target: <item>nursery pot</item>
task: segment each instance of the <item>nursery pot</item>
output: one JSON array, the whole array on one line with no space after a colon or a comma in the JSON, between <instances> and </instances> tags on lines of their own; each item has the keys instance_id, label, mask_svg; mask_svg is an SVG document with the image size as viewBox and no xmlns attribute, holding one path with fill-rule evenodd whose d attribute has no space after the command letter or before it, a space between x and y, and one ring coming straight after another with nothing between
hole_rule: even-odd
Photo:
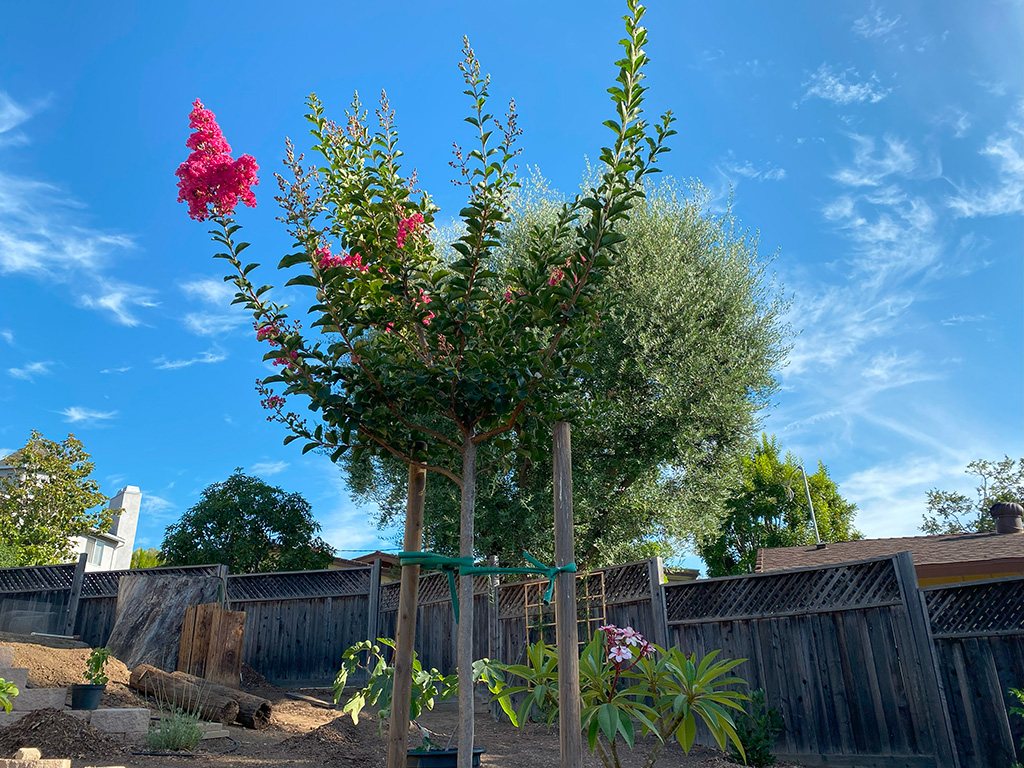
<instances>
[{"instance_id":1,"label":"nursery pot","mask_svg":"<svg viewBox=\"0 0 1024 768\"><path fill-rule=\"evenodd\" d=\"M85 684L76 684L71 686L71 708L77 710L94 710L98 708L101 697L107 685Z\"/></svg>"},{"instance_id":2,"label":"nursery pot","mask_svg":"<svg viewBox=\"0 0 1024 768\"><path fill-rule=\"evenodd\" d=\"M407 754L407 761L406 768L457 768L458 749L445 749L443 750L409 750ZM474 748L473 753L472 767L476 768L480 767L480 757L484 752L484 748Z\"/></svg>"}]
</instances>

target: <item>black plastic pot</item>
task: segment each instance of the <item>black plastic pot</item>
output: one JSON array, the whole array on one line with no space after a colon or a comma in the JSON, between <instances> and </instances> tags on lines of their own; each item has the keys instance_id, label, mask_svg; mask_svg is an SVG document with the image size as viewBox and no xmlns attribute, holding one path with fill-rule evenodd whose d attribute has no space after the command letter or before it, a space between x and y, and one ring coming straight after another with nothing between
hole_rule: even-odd
<instances>
[{"instance_id":1,"label":"black plastic pot","mask_svg":"<svg viewBox=\"0 0 1024 768\"><path fill-rule=\"evenodd\" d=\"M71 685L71 708L77 710L94 710L98 708L102 695L107 685L83 684Z\"/></svg>"},{"instance_id":2,"label":"black plastic pot","mask_svg":"<svg viewBox=\"0 0 1024 768\"><path fill-rule=\"evenodd\" d=\"M445 750L410 750L407 754L407 768L457 768L458 749L447 749ZM484 752L484 748L474 748L473 753L472 767L476 768L480 767L480 757Z\"/></svg>"}]
</instances>

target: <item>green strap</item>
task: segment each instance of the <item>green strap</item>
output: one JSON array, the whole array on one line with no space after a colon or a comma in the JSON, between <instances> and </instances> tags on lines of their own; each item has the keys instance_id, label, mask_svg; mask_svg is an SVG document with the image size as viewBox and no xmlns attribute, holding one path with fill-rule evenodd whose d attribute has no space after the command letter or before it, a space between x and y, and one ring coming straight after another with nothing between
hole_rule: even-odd
<instances>
[{"instance_id":1,"label":"green strap","mask_svg":"<svg viewBox=\"0 0 1024 768\"><path fill-rule=\"evenodd\" d=\"M525 551L521 554L533 567L503 567L475 566L472 557L459 558L449 557L429 552L399 552L400 566L418 565L427 570L440 570L447 574L456 624L459 620L459 603L455 579L456 571L460 576L494 574L509 574L542 575L550 582L543 596L544 603L549 604L552 598L556 575L560 573L577 573L577 565L573 562L563 566L547 566Z\"/></svg>"}]
</instances>

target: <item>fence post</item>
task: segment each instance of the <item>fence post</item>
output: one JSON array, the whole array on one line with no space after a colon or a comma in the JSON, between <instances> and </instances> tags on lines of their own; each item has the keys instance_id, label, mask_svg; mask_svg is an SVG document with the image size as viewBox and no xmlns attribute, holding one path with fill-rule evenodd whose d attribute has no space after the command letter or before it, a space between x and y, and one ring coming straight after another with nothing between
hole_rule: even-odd
<instances>
[{"instance_id":1,"label":"fence post","mask_svg":"<svg viewBox=\"0 0 1024 768\"><path fill-rule=\"evenodd\" d=\"M930 705L929 721L932 727L932 736L938 765L959 768L960 763L956 748L947 704L936 657L927 609L923 596L919 590L912 554L908 550L896 554L893 559L897 583L908 612L913 645L911 653L917 656L918 666L921 671L927 701Z\"/></svg>"},{"instance_id":2,"label":"fence post","mask_svg":"<svg viewBox=\"0 0 1024 768\"><path fill-rule=\"evenodd\" d=\"M488 606L488 657L492 660L504 661L501 646L499 599L500 576L496 573L489 576L490 592ZM501 715L500 703L492 700L490 704L490 711L492 718L497 722ZM497 555L491 555L487 557L488 566L494 568L499 567L499 559Z\"/></svg>"},{"instance_id":3,"label":"fence post","mask_svg":"<svg viewBox=\"0 0 1024 768\"><path fill-rule=\"evenodd\" d=\"M80 603L81 594L84 580L85 568L88 556L84 551L79 556L75 569L69 596L64 625L62 634L69 636L73 635Z\"/></svg>"},{"instance_id":4,"label":"fence post","mask_svg":"<svg viewBox=\"0 0 1024 768\"><path fill-rule=\"evenodd\" d=\"M663 560L659 555L649 560L648 567L651 605L653 620L653 639L655 644L667 649L669 634L667 620L667 611L664 588L664 575Z\"/></svg>"},{"instance_id":5,"label":"fence post","mask_svg":"<svg viewBox=\"0 0 1024 768\"><path fill-rule=\"evenodd\" d=\"M230 610L230 598L228 592L228 584L229 566L222 564L218 565L217 575L221 582L221 591L222 595L221 602L221 608L225 610Z\"/></svg>"},{"instance_id":6,"label":"fence post","mask_svg":"<svg viewBox=\"0 0 1024 768\"><path fill-rule=\"evenodd\" d=\"M379 608L381 573L381 561L379 558L374 560L371 568L368 601L368 616L367 639L375 644L379 631Z\"/></svg>"}]
</instances>

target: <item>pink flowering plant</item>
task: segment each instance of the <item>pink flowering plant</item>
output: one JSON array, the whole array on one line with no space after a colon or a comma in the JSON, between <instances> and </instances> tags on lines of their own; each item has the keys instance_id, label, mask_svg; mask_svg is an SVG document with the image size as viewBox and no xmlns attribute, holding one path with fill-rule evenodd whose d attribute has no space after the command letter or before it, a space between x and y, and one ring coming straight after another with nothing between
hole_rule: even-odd
<instances>
[{"instance_id":1,"label":"pink flowering plant","mask_svg":"<svg viewBox=\"0 0 1024 768\"><path fill-rule=\"evenodd\" d=\"M403 175L395 113L382 93L373 128L357 95L340 124L329 120L315 94L307 102L316 163L309 167L287 140L284 175L277 175L282 220L294 244L277 268L294 271L285 284L310 290L306 328L268 295L272 285L252 282L258 263L246 261L234 213L238 202L255 205L256 162L246 154L235 160L212 114L197 100L191 114L190 156L178 171L180 200L188 204L191 218L214 223L213 236L237 289L236 300L254 314L256 339L269 347L264 357L277 371L256 383L269 418L286 427L285 443L297 440L332 457L388 454L445 476L461 487L461 557L473 557L477 446L490 443L492 462L481 470L502 469L502 457L549 441L551 421L570 416L577 375L599 322L604 296L602 285L625 237L620 230L673 130L671 112L650 127L643 117L646 30L639 24L645 12L638 0L628 0L622 56L611 94L615 115L605 122L614 139L600 151L602 171L594 187L563 205L553 224L532 231L521 260L506 268L498 257L514 197L518 130L514 100L502 121L489 112L489 81L467 40L460 68L471 107L467 121L475 135L471 150L455 145L453 167L469 198L460 212L461 230L451 243L439 244L434 224L437 207L417 185L415 173ZM464 576L459 646L464 690L471 690L472 579ZM472 743L472 720L462 737Z\"/></svg>"},{"instance_id":2,"label":"pink flowering plant","mask_svg":"<svg viewBox=\"0 0 1024 768\"><path fill-rule=\"evenodd\" d=\"M687 753L696 739L698 721L704 724L723 751L729 743L746 760L731 711L744 712L741 702L750 698L735 687L747 684L730 672L745 660L717 660L718 650L699 659L674 647L664 649L649 642L631 627L601 626L580 654L581 721L591 752L599 756L605 768L620 768L619 740L632 749L638 735L651 735L655 740L642 766L651 768L661 755L665 744L675 739ZM500 667L508 678L520 678L525 684L503 689L504 696L527 692L512 722L522 727L534 713L550 725L558 718L558 662L556 648L538 642L527 647L527 664Z\"/></svg>"}]
</instances>

